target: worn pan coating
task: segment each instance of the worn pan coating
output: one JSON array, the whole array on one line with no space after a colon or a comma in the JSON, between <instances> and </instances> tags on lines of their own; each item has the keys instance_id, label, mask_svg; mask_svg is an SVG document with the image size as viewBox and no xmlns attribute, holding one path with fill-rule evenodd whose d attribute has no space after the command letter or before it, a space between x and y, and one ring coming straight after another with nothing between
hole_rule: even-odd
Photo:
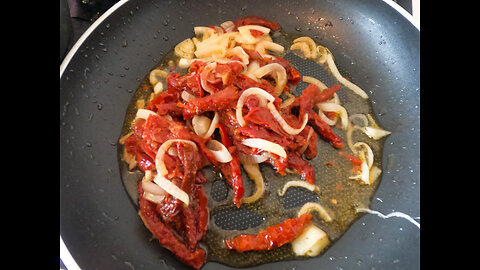
<instances>
[{"instance_id":1,"label":"worn pan coating","mask_svg":"<svg viewBox=\"0 0 480 270\"><path fill-rule=\"evenodd\" d=\"M381 126L393 132L386 140L383 158L383 176L378 190L373 199L371 208L386 214L396 210L419 218L420 182L419 142L420 102L419 29L387 3L380 1L318 1L163 1L128 1L102 21L63 65L60 81L60 236L78 265L83 269L187 269L173 255L151 240L151 233L145 228L122 185L117 159L117 140L121 130L126 108L140 81L171 47L192 34L192 26L216 24L248 15L260 15L276 21L288 32L301 33L315 38L317 42L327 47L334 53L337 64L350 74L352 80L368 92L373 103L373 107ZM306 260L278 262L254 267L260 269L418 269L420 258L419 246L420 232L415 226L400 218L381 219L373 215L365 215L356 222L339 241L322 256ZM221 264L208 263L202 269L231 269Z\"/></svg>"}]
</instances>

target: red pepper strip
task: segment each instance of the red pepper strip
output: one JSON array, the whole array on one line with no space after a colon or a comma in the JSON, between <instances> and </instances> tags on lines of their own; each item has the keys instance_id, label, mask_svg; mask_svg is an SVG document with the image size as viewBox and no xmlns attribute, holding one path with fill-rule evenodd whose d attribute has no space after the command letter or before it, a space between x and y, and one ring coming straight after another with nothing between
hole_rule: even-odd
<instances>
[{"instance_id":1,"label":"red pepper strip","mask_svg":"<svg viewBox=\"0 0 480 270\"><path fill-rule=\"evenodd\" d=\"M248 17L241 18L234 21L235 29L234 27L235 31L236 31L238 27L246 25L259 25L270 28L270 29L275 31L279 29L280 29L280 27L278 23L274 21L270 21L262 17L258 16L246 16Z\"/></svg>"},{"instance_id":2,"label":"red pepper strip","mask_svg":"<svg viewBox=\"0 0 480 270\"><path fill-rule=\"evenodd\" d=\"M227 148L233 159L228 163L221 163L220 168L224 174L225 177L231 186L234 192L233 201L239 208L241 204L241 199L244 193L243 179L241 173L241 169L240 164L238 158L238 152L236 146L233 145L229 137L226 129L224 125L220 123L216 125L219 127L222 144Z\"/></svg>"},{"instance_id":3,"label":"red pepper strip","mask_svg":"<svg viewBox=\"0 0 480 270\"><path fill-rule=\"evenodd\" d=\"M208 226L209 215L208 212L208 198L205 191L204 192L203 186L199 185L196 185L195 193L195 197L198 199L198 203L194 208L194 212L196 213L197 225L197 242L201 240L206 233Z\"/></svg>"},{"instance_id":4,"label":"red pepper strip","mask_svg":"<svg viewBox=\"0 0 480 270\"><path fill-rule=\"evenodd\" d=\"M140 206L139 214L145 225L152 233L162 246L166 248L176 255L182 262L196 269L200 269L205 261L205 251L201 249L197 249L192 252L186 245L179 241L171 230L158 216L155 210L155 204L143 198L143 189L140 181L138 187L139 206Z\"/></svg>"},{"instance_id":5,"label":"red pepper strip","mask_svg":"<svg viewBox=\"0 0 480 270\"><path fill-rule=\"evenodd\" d=\"M271 226L266 229L261 231L256 235L248 235L242 234L230 240L224 240L225 247L230 250L234 249L240 252L255 250L269 250L273 248L279 247L294 240L303 230L306 224L310 222L312 215L308 213L306 213L297 218L289 219L279 224Z\"/></svg>"},{"instance_id":6,"label":"red pepper strip","mask_svg":"<svg viewBox=\"0 0 480 270\"><path fill-rule=\"evenodd\" d=\"M362 163L362 162L359 158L352 155L350 155L344 152L338 152L338 154L345 157L354 165L361 165Z\"/></svg>"},{"instance_id":7,"label":"red pepper strip","mask_svg":"<svg viewBox=\"0 0 480 270\"><path fill-rule=\"evenodd\" d=\"M312 110L314 104L325 101L332 97L335 92L339 89L341 85L335 85L327 89L325 89L321 92L318 92L318 87L314 85L309 85L302 93L299 99L300 111L300 115L304 115L304 113L307 113L309 117L309 123L314 129L318 133L323 137L332 143L333 146L337 148L343 148L344 146L342 141L332 130L330 126L321 119L319 115Z\"/></svg>"}]
</instances>

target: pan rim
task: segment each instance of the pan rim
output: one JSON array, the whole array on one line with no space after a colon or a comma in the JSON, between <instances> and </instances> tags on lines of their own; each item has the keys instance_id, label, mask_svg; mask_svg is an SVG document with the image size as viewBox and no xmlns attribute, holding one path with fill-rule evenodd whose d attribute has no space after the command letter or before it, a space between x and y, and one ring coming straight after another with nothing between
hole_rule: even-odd
<instances>
[{"instance_id":1,"label":"pan rim","mask_svg":"<svg viewBox=\"0 0 480 270\"><path fill-rule=\"evenodd\" d=\"M80 37L70 49L60 65L60 80L63 74L73 57L81 46L86 40L96 29L99 25L118 9L131 0L120 0L115 4L105 11L98 19L94 21ZM60 258L63 263L68 270L74 270L81 269L68 249L60 233ZM420 32L420 23L409 13L398 4L392 0L381 0L398 12L408 21Z\"/></svg>"}]
</instances>

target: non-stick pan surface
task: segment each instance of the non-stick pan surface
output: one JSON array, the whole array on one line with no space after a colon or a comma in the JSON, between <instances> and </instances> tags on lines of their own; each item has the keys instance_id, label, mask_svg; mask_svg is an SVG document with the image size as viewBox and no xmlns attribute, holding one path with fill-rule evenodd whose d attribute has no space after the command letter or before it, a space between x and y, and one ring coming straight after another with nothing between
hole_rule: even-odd
<instances>
[{"instance_id":1,"label":"non-stick pan surface","mask_svg":"<svg viewBox=\"0 0 480 270\"><path fill-rule=\"evenodd\" d=\"M66 66L60 81L60 235L79 267L86 269L187 269L173 255L151 239L151 234L144 226L122 185L117 158L117 142L122 126L126 108L141 80L158 62L166 51L182 40L193 35L193 26L207 26L249 15L259 15L278 22L288 32L306 34L331 50L338 66L347 71L353 81L367 91L371 98L374 110L381 126L393 132L386 140L383 157L383 177L370 207L385 214L398 210L414 217L420 217L419 200L420 181L419 142L420 101L419 76L419 30L392 7L381 1L321 1L163 1L149 0L127 2L98 25L81 45ZM418 269L420 259L419 244L420 230L402 218L381 219L373 215L365 215L352 225L345 235L322 256L306 260L279 262L253 267L260 269ZM232 269L221 264L207 263L202 269Z\"/></svg>"}]
</instances>

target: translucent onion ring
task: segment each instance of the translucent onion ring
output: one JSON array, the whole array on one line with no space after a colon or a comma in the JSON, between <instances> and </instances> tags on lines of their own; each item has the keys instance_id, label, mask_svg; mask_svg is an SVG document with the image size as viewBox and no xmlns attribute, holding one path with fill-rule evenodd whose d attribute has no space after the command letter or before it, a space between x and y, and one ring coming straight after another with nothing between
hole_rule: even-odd
<instances>
[{"instance_id":1,"label":"translucent onion ring","mask_svg":"<svg viewBox=\"0 0 480 270\"><path fill-rule=\"evenodd\" d=\"M198 150L197 146L193 141L181 139L172 139L165 141L160 147L157 152L155 160L155 166L157 170L158 175L167 176L168 172L164 163L164 157L165 153L168 149L173 143L179 143L177 142L188 144L192 146L195 150Z\"/></svg>"},{"instance_id":2,"label":"translucent onion ring","mask_svg":"<svg viewBox=\"0 0 480 270\"><path fill-rule=\"evenodd\" d=\"M251 95L254 95L261 96L267 99L268 101L273 102L276 98L264 90L260 88L256 87L252 87L243 91L237 102L236 111L236 116L237 120L240 125L241 126L245 126L246 123L243 117L243 106L247 97Z\"/></svg>"},{"instance_id":3,"label":"translucent onion ring","mask_svg":"<svg viewBox=\"0 0 480 270\"><path fill-rule=\"evenodd\" d=\"M328 213L327 209L318 203L312 202L308 202L304 204L298 213L298 216L300 216L305 213L310 212L313 210L317 211L322 219L323 219L327 222L331 222L333 220L329 213Z\"/></svg>"},{"instance_id":4,"label":"translucent onion ring","mask_svg":"<svg viewBox=\"0 0 480 270\"><path fill-rule=\"evenodd\" d=\"M270 111L273 116L279 123L283 130L287 133L291 135L296 135L303 131L308 121L308 115L305 113L303 116L303 121L301 127L296 129L290 126L284 119L280 114L273 103L274 102L268 102L267 107Z\"/></svg>"},{"instance_id":5,"label":"translucent onion ring","mask_svg":"<svg viewBox=\"0 0 480 270\"><path fill-rule=\"evenodd\" d=\"M241 141L241 143L247 146L260 149L277 155L284 158L288 157L286 152L282 146L276 143L270 142L270 141L258 138L249 138Z\"/></svg>"},{"instance_id":6,"label":"translucent onion ring","mask_svg":"<svg viewBox=\"0 0 480 270\"><path fill-rule=\"evenodd\" d=\"M263 177L259 169L259 165L255 163L251 164L246 163L248 164L242 164L244 168L248 175L255 183L256 188L255 193L248 197L242 199L242 203L252 203L256 201L263 196L263 195L265 191L265 185Z\"/></svg>"}]
</instances>

